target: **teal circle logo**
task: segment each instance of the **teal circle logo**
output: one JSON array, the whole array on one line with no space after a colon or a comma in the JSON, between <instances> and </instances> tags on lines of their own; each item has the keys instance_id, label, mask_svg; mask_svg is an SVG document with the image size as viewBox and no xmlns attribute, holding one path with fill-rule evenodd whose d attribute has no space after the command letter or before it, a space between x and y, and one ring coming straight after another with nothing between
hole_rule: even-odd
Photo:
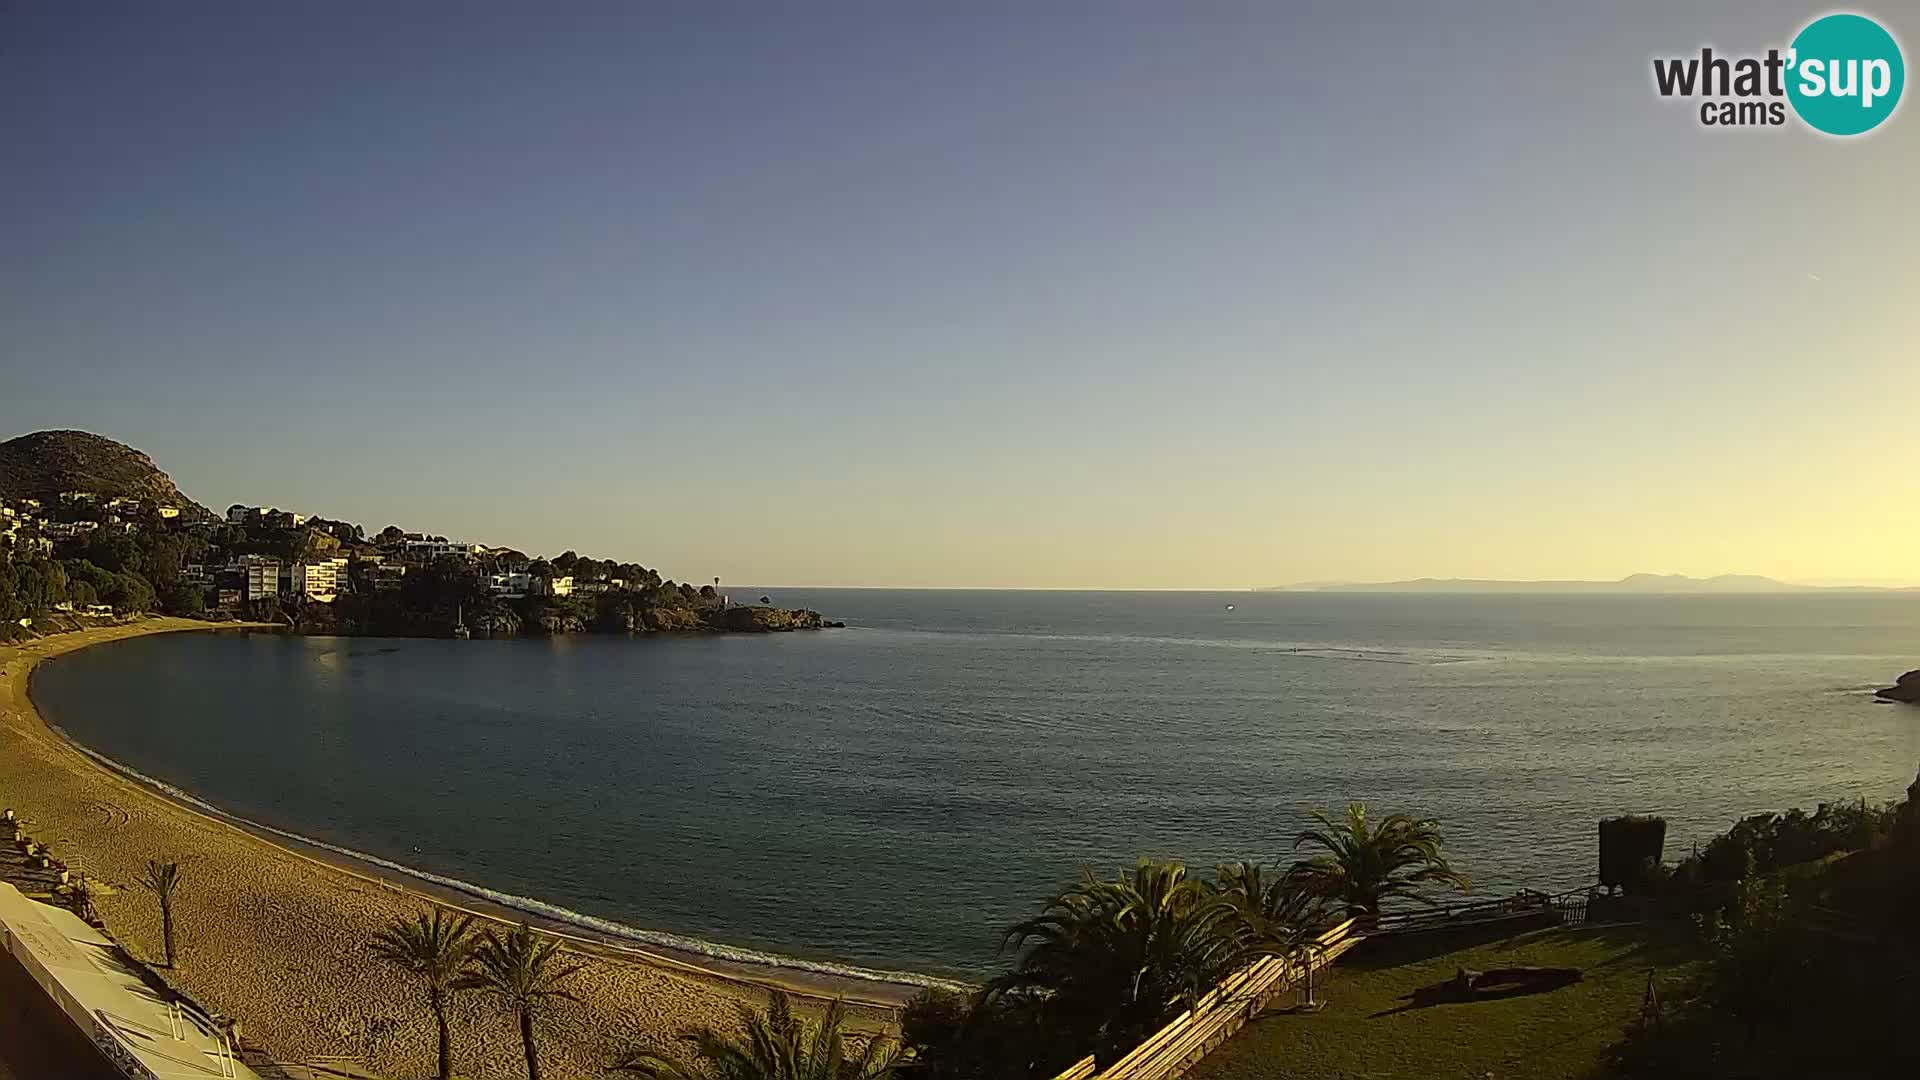
<instances>
[{"instance_id":1,"label":"teal circle logo","mask_svg":"<svg viewBox=\"0 0 1920 1080\"><path fill-rule=\"evenodd\" d=\"M1787 93L1795 112L1810 126L1829 135L1850 136L1866 133L1885 121L1897 108L1904 86L1904 62L1898 42L1876 21L1858 14L1841 13L1824 16L1803 27L1791 44Z\"/></svg>"}]
</instances>

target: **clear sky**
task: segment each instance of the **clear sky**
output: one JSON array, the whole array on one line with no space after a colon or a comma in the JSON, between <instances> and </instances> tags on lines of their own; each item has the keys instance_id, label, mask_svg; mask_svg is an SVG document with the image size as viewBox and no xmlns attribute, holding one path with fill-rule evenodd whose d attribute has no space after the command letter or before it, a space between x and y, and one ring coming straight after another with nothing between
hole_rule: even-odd
<instances>
[{"instance_id":1,"label":"clear sky","mask_svg":"<svg viewBox=\"0 0 1920 1080\"><path fill-rule=\"evenodd\" d=\"M675 577L764 583L1048 587L1240 587L1306 580L1754 572L1795 579L1918 579L1920 122L1913 102L1868 138L1833 142L1803 129L1714 131L1651 89L1650 57L1782 45L1821 8L1802 4L1153 4L1067 3L671 4L7 4L0 21L0 437L53 426L92 429L144 448L202 503L253 502L521 547L638 560ZM1875 13L1916 52L1920 11L1887 3Z\"/></svg>"}]
</instances>

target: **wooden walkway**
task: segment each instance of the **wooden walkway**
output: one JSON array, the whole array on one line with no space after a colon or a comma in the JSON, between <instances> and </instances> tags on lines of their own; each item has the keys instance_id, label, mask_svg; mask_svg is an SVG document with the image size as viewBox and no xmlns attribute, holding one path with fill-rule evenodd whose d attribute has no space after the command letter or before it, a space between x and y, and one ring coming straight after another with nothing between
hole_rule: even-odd
<instances>
[{"instance_id":1,"label":"wooden walkway","mask_svg":"<svg viewBox=\"0 0 1920 1080\"><path fill-rule=\"evenodd\" d=\"M1094 1057L1086 1057L1058 1075L1054 1080L1160 1080L1180 1076L1282 994L1323 970L1364 938L1356 930L1356 920L1349 918L1286 956L1269 956L1242 968L1203 996L1193 1009L1183 1013L1106 1070L1097 1072Z\"/></svg>"},{"instance_id":2,"label":"wooden walkway","mask_svg":"<svg viewBox=\"0 0 1920 1080\"><path fill-rule=\"evenodd\" d=\"M1481 926L1522 919L1548 919L1559 925L1577 926L1585 923L1588 891L1584 888L1553 894L1527 890L1508 897L1388 914L1367 920L1348 918L1287 956L1268 957L1240 969L1199 1000L1195 1008L1181 1014L1105 1071L1099 1071L1091 1055L1058 1074L1053 1080L1170 1080L1183 1074L1286 991L1317 975L1367 937L1400 935Z\"/></svg>"}]
</instances>

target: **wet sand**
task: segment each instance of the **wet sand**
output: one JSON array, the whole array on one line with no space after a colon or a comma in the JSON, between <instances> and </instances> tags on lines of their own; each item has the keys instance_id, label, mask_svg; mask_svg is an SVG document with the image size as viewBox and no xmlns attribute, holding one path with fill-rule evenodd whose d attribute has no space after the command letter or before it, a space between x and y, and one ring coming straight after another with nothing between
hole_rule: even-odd
<instances>
[{"instance_id":1,"label":"wet sand","mask_svg":"<svg viewBox=\"0 0 1920 1080\"><path fill-rule=\"evenodd\" d=\"M27 694L31 671L40 661L87 646L153 633L216 628L198 621L157 618L0 648L0 804L14 808L34 836L100 884L95 902L111 933L136 955L157 965L161 956L159 916L153 897L133 884L150 858L180 862L182 882L175 902L179 968L163 974L208 1009L237 1017L247 1038L282 1060L341 1054L364 1058L393 1078L432 1075L435 1051L432 1020L411 977L376 960L365 944L380 927L437 903L508 921L524 917L488 902L256 831L174 800L94 761L45 724ZM572 985L579 1003L560 1002L541 1023L542 1066L548 1076L610 1076L606 1065L629 1047L677 1051L677 1036L696 1025L731 1026L737 1002L764 1003L768 985L815 997L839 995L859 1004L854 1027L877 1031L917 988L728 962L593 939L569 927L560 933L588 964ZM455 1073L472 1078L524 1076L518 1033L511 1019L470 994L455 1001Z\"/></svg>"}]
</instances>

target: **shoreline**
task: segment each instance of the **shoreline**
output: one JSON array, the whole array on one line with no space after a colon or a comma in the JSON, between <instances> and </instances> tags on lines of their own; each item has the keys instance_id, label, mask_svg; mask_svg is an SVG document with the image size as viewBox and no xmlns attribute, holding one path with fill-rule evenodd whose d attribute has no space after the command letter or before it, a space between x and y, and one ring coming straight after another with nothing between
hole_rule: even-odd
<instances>
[{"instance_id":1,"label":"shoreline","mask_svg":"<svg viewBox=\"0 0 1920 1080\"><path fill-rule=\"evenodd\" d=\"M215 906L252 909L263 929L249 948L232 949L228 963L298 970L355 965L354 983L385 976L358 941L336 941L329 957L307 956L274 922L285 900L260 880L270 876L304 878L300 908L319 908L333 919L377 908L385 919L433 904L499 923L525 921L631 979L674 986L654 986L645 1013L661 1013L658 997L679 997L685 1005L640 1030L629 1029L621 1047L639 1040L664 1046L690 1026L729 1023L735 1001L759 1002L776 987L813 1003L837 996L849 1002L859 1028L886 1027L895 1009L928 985L960 985L937 979L890 982L886 973L843 974L723 957L633 940L471 892L472 883L416 877L424 872L341 850L221 811L88 748L48 721L31 697L31 675L43 661L98 644L169 632L276 629L263 624L210 624L190 620L153 618L141 622L70 632L3 648L5 696L0 696L0 801L20 807L35 836L82 860L89 876L108 885L97 904L117 937L133 949L149 934L151 898L125 885L138 875L115 870L140 864L108 836L131 821L135 802L142 831L158 832L168 859L183 855L183 900L191 896L199 854L181 840L198 840L241 871ZM314 1017L254 1014L246 995L229 995L194 978L190 948L172 978L208 1006L237 1016L276 1053L339 1053L349 1047L300 1048L321 1039L310 1029L289 1048L276 1044L275 1032ZM369 1055L380 1060L415 1058L375 1042L373 1018L367 1017ZM588 991L581 994L587 1013L630 1002L594 1000ZM570 1068L599 1069L609 1056L597 1051ZM347 1023L335 1023L335 1044L352 1042ZM358 917L362 941L381 923ZM391 997L404 978L388 978L384 996ZM66 804L65 812L47 813L48 802ZM124 809L101 791L123 796ZM47 798L21 799L41 788Z\"/></svg>"}]
</instances>

